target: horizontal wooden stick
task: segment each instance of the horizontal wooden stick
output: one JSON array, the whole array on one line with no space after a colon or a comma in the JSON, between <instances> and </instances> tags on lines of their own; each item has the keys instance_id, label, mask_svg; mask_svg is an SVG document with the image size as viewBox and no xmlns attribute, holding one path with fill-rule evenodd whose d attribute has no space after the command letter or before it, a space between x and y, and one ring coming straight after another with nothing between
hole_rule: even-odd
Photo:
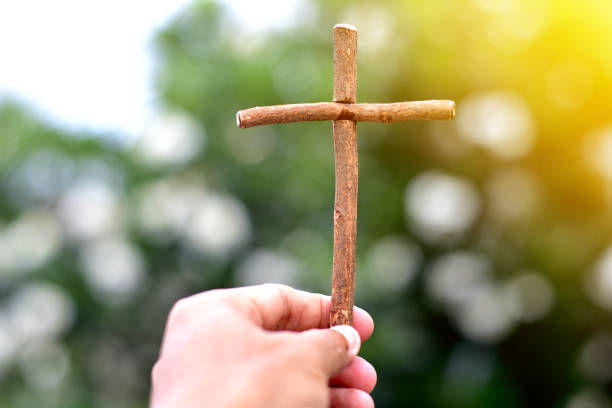
<instances>
[{"instance_id":1,"label":"horizontal wooden stick","mask_svg":"<svg viewBox=\"0 0 612 408\"><path fill-rule=\"evenodd\" d=\"M455 102L447 100L433 100L382 104L371 104L367 103L357 104L338 103L332 102L282 105L259 107L239 111L236 116L238 127L243 128L271 124L306 121L349 120L355 121L388 122L418 120L452 119L455 114Z\"/></svg>"}]
</instances>

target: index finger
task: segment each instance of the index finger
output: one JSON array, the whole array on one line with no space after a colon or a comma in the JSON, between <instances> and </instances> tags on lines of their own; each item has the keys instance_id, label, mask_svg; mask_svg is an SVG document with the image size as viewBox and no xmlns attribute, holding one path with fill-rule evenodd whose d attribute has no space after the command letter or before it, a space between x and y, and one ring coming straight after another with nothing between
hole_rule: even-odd
<instances>
[{"instance_id":1,"label":"index finger","mask_svg":"<svg viewBox=\"0 0 612 408\"><path fill-rule=\"evenodd\" d=\"M218 290L203 293L205 295L217 297L231 305L257 325L266 330L281 330L302 331L317 328L329 328L329 315L331 300L329 296L311 293L294 289L288 286L277 284L264 284L264 285ZM373 318L364 310L358 307L354 307L353 312L354 326L363 341L370 337L374 328Z\"/></svg>"}]
</instances>

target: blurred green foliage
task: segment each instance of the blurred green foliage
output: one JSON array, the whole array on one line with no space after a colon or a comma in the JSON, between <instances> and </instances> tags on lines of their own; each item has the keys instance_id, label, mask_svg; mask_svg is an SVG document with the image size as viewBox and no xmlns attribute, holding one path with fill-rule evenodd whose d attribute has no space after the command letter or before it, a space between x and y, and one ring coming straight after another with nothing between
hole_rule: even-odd
<instances>
[{"instance_id":1,"label":"blurred green foliage","mask_svg":"<svg viewBox=\"0 0 612 408\"><path fill-rule=\"evenodd\" d=\"M589 139L609 123L612 64L608 43L612 29L612 6L600 1L574 2L394 1L307 2L309 13L289 28L250 32L232 19L227 7L212 1L197 1L157 36L160 65L157 84L165 110L189 117L200 129L205 145L193 159L155 166L109 135L71 133L49 126L21 105L6 100L0 107L0 218L5 236L24 214L42 212L60 220L60 237L51 255L32 267L4 267L2 256L11 257L10 246L0 250L0 328L9 328L14 295L31 282L49 282L69 296L75 315L62 333L35 341L50 341L62 351L29 364L21 343L0 372L0 407L142 407L147 406L150 368L155 361L167 312L175 300L199 291L277 278L302 289L329 293L331 276L333 187L333 148L330 123L303 123L242 130L235 127L234 112L251 106L331 100L333 76L331 26L346 19L360 30L358 101L379 102L425 99L458 100L458 119L450 123L359 124L360 160L357 303L373 314L377 327L373 338L363 345L362 355L373 363L380 376L373 396L378 406L463 407L506 407L529 406L606 407L612 374L597 362L610 363L610 343L593 341L612 329L606 301L611 289L584 290L611 238L610 180L597 171L597 157L587 155ZM486 260L490 273L487 290L501 291L526 271L534 271L554 292L553 308L531 323L518 320L491 336L477 334L457 313L432 296L429 275L446 255L460 253ZM146 228L169 214L144 211L153 187L163 185L167 201L176 198L170 182L230 200L248 215L248 227L238 230L244 240L215 251L215 238L236 225L213 218L214 230L191 241L180 232ZM455 236L436 239L419 228L409 207L413 181L423 174L440 175L476 188L475 218ZM91 243L109 236L120 236L145 271L136 288L115 301L104 295L118 289L111 283L100 294L87 271ZM108 186L119 213L111 216L112 225L97 236L70 233L71 221L83 207L65 204L72 188L94 181ZM533 141L518 155L467 139L472 124L485 132L502 133L515 124L498 118L516 101L527 109L526 119ZM51 371L67 359L67 373L57 385L30 373L29 368ZM407 276L379 275L389 262ZM474 99L486 104L484 115L470 114ZM517 174L519 181L495 187L498 179ZM524 201L527 209L514 216L512 203ZM489 303L475 305L478 318ZM25 166L32 157L42 170ZM484 314L495 323L503 317ZM414 264L402 270L402 259Z\"/></svg>"}]
</instances>

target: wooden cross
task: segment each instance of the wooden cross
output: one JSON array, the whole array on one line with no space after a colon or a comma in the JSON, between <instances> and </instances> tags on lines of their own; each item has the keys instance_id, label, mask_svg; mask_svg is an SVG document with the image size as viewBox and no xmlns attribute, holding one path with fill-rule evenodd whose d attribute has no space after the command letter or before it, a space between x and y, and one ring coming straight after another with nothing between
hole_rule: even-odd
<instances>
[{"instance_id":1,"label":"wooden cross","mask_svg":"<svg viewBox=\"0 0 612 408\"><path fill-rule=\"evenodd\" d=\"M318 121L329 120L333 121L335 168L334 245L332 287L330 318L330 326L353 323L352 314L354 299L355 259L358 185L358 159L356 122L361 121L387 122L414 120L453 119L456 105L451 101L425 101L382 104L356 104L357 69L357 28L347 24L339 24L334 27L334 83L333 102L298 104L258 107L237 112L237 123L239 127L245 128L262 125L303 121Z\"/></svg>"}]
</instances>

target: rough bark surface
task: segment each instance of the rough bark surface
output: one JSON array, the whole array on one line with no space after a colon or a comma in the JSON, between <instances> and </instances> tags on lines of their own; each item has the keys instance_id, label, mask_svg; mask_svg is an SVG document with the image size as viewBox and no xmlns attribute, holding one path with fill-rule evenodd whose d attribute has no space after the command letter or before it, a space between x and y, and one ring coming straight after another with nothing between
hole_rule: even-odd
<instances>
[{"instance_id":1,"label":"rough bark surface","mask_svg":"<svg viewBox=\"0 0 612 408\"><path fill-rule=\"evenodd\" d=\"M355 276L355 263L357 220L358 174L358 158L356 122L352 120L335 120L333 124L335 167L335 200L333 217L334 221L334 247L331 304L330 315L330 326L346 324L353 325L353 315ZM357 65L357 30L353 27L346 25L336 25L334 31L334 102L356 103Z\"/></svg>"},{"instance_id":2,"label":"rough bark surface","mask_svg":"<svg viewBox=\"0 0 612 408\"><path fill-rule=\"evenodd\" d=\"M356 104L330 102L282 105L261 107L257 107L237 112L237 125L242 128L247 128L256 126L280 123L310 121L343 120L379 122L386 123L390 122L414 120L442 120L454 118L455 108L454 102L446 100L433 100L431 101L421 101L378 104Z\"/></svg>"},{"instance_id":3,"label":"rough bark surface","mask_svg":"<svg viewBox=\"0 0 612 408\"><path fill-rule=\"evenodd\" d=\"M353 312L355 279L357 222L358 180L358 160L356 122L345 120L333 122L335 165L335 201L333 217L334 225L334 245L330 325L353 324Z\"/></svg>"},{"instance_id":4,"label":"rough bark surface","mask_svg":"<svg viewBox=\"0 0 612 408\"><path fill-rule=\"evenodd\" d=\"M357 29L351 25L345 24L339 24L333 27L334 37L334 85L333 102L356 103L357 79Z\"/></svg>"}]
</instances>

